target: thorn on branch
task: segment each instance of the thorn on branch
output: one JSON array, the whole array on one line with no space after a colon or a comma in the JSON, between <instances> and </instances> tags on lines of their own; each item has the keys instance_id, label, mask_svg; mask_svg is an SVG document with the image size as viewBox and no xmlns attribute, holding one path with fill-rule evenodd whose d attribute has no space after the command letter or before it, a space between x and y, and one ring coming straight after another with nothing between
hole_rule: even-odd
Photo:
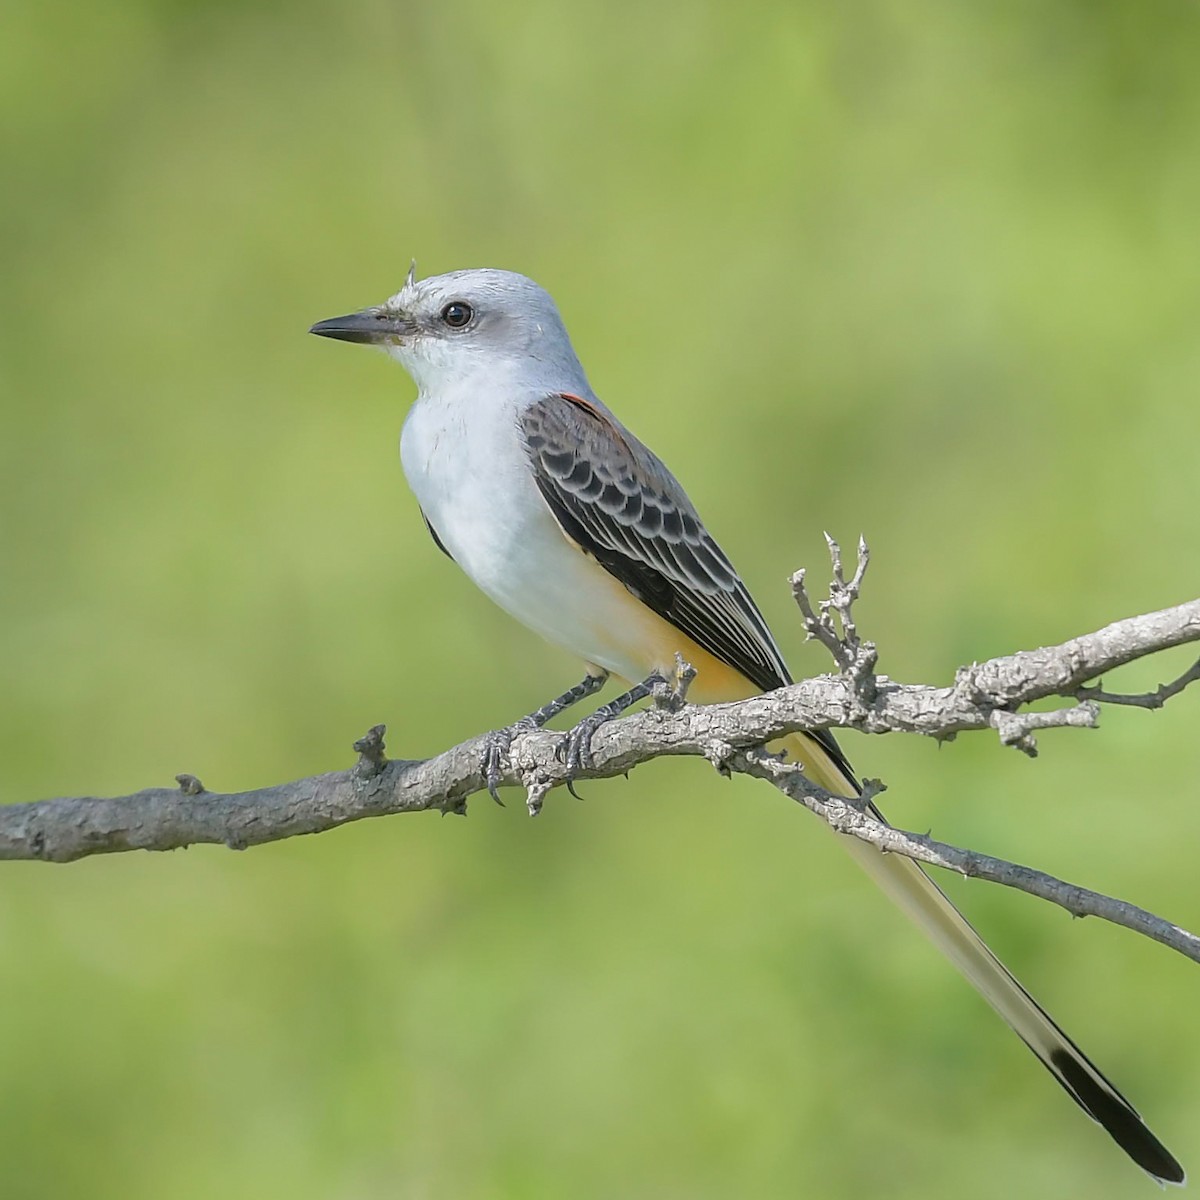
<instances>
[{"instance_id":1,"label":"thorn on branch","mask_svg":"<svg viewBox=\"0 0 1200 1200\"><path fill-rule=\"evenodd\" d=\"M379 724L371 728L365 735L354 742L353 748L360 756L354 768L355 774L360 778L370 778L380 773L387 764L384 737L387 725Z\"/></svg>"},{"instance_id":2,"label":"thorn on branch","mask_svg":"<svg viewBox=\"0 0 1200 1200\"><path fill-rule=\"evenodd\" d=\"M191 796L196 796L204 793L206 789L202 783L197 777L186 773L176 774L175 779L184 795Z\"/></svg>"}]
</instances>

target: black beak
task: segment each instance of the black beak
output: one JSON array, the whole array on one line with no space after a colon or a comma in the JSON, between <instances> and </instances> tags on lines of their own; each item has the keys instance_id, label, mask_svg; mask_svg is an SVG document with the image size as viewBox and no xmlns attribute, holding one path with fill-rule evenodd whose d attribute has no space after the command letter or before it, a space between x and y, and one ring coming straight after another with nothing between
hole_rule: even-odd
<instances>
[{"instance_id":1,"label":"black beak","mask_svg":"<svg viewBox=\"0 0 1200 1200\"><path fill-rule=\"evenodd\" d=\"M311 327L310 332L319 336L363 344L379 344L412 334L415 329L414 323L399 314L379 308L370 308L358 312L321 321Z\"/></svg>"}]
</instances>

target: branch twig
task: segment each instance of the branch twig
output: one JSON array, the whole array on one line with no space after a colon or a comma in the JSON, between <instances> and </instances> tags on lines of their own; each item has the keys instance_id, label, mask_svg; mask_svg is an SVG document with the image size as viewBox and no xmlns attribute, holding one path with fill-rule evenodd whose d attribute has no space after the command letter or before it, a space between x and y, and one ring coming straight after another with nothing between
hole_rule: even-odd
<instances>
[{"instance_id":1,"label":"branch twig","mask_svg":"<svg viewBox=\"0 0 1200 1200\"><path fill-rule=\"evenodd\" d=\"M1179 694L1190 684L1200 679L1200 658L1191 667L1172 682L1160 685L1154 692L1135 694L1112 693L1104 690L1100 685L1078 688L1075 693L1076 697L1082 701L1141 707L1148 709L1159 709L1170 699Z\"/></svg>"},{"instance_id":2,"label":"branch twig","mask_svg":"<svg viewBox=\"0 0 1200 1200\"><path fill-rule=\"evenodd\" d=\"M857 551L856 571L848 582L845 578L840 545L829 533L824 534L832 561L832 579L829 590L829 599L820 602L815 613L807 592L804 569L797 571L791 579L793 596L800 610L806 631L806 640L817 639L827 648L841 672L854 683L856 693L865 705L870 705L876 697L876 678L874 670L878 660L877 648L873 642L862 642L852 613L869 563L870 555L865 539L860 535ZM831 613L836 613L841 629L840 634Z\"/></svg>"}]
</instances>

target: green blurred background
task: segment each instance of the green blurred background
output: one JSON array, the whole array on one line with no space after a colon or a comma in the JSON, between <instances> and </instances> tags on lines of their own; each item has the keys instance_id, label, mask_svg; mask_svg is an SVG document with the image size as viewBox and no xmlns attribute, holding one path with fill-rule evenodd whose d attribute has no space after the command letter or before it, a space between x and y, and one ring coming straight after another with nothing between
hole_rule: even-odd
<instances>
[{"instance_id":1,"label":"green blurred background","mask_svg":"<svg viewBox=\"0 0 1200 1200\"><path fill-rule=\"evenodd\" d=\"M870 538L876 558L860 617L893 677L944 682L959 663L1060 638L1197 595L1200 338L1200 14L1190 3L869 3L726 5L266 4L9 0L0 41L0 565L0 800L131 791L188 770L227 790L348 766L354 737L386 720L393 754L419 757L512 719L577 677L578 665L511 625L432 546L400 474L395 441L413 386L384 358L306 336L310 322L385 298L416 256L422 274L478 264L523 270L556 294L597 391L674 467L745 574L798 671L827 667L802 638L785 579L799 565L826 576L822 529ZM236 854L217 848L0 869L0 1195L25 1197L663 1197L1149 1195L1147 1184L942 961L884 903L812 819L751 781L722 782L703 762L664 761L549 803L540 820L476 799L468 820L408 816ZM891 818L1138 901L1194 927L1199 923L1196 695L1157 713L1110 711L1100 733L1052 732L1034 763L980 735L941 749L914 739L844 739L861 772L886 779ZM981 884L946 883L1016 971L1131 1097L1185 1164L1200 1170L1200 1047L1196 966L1138 937ZM1111 681L1150 686L1187 660L1179 654Z\"/></svg>"}]
</instances>

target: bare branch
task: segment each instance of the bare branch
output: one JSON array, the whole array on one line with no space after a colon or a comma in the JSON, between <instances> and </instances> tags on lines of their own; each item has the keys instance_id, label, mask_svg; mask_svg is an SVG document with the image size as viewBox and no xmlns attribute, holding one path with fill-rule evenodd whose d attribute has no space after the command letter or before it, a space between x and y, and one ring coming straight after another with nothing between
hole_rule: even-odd
<instances>
[{"instance_id":1,"label":"bare branch","mask_svg":"<svg viewBox=\"0 0 1200 1200\"><path fill-rule=\"evenodd\" d=\"M1195 600L1174 607L1120 621L1057 646L1021 652L960 670L956 684L964 693L989 697L997 706L1012 707L1054 695L1074 698L1083 684L1147 654L1200 640L1200 600Z\"/></svg>"},{"instance_id":2,"label":"bare branch","mask_svg":"<svg viewBox=\"0 0 1200 1200\"><path fill-rule=\"evenodd\" d=\"M838 797L808 780L797 765L756 750L734 753L729 766L768 781L827 822L837 832L854 836L890 853L898 853L927 864L1007 886L1058 905L1077 917L1096 916L1151 938L1200 963L1200 936L1135 905L1064 881L1041 871L890 826L868 810L868 801L882 789L877 781L865 780L861 797Z\"/></svg>"},{"instance_id":3,"label":"bare branch","mask_svg":"<svg viewBox=\"0 0 1200 1200\"><path fill-rule=\"evenodd\" d=\"M1200 599L1124 620L1056 646L1021 652L962 668L951 687L900 684L875 673L876 647L861 639L853 614L870 556L860 540L856 571L847 582L836 541L829 540L834 567L829 599L813 607L799 571L792 586L808 632L827 646L841 670L737 703L699 707L683 703L692 668L678 662L675 689L664 688L655 707L600 727L592 744L592 762L579 778L609 778L662 755L702 755L724 774L739 772L768 779L840 831L864 839L884 850L1026 891L1081 915L1095 915L1145 934L1200 962L1200 942L1193 934L1144 910L1025 867L890 827L866 803L881 785L869 785L861 798L836 798L809 783L795 767L755 749L787 733L851 726L872 733L916 733L943 739L964 731L994 729L1005 743L1033 754L1033 731L1053 727L1095 727L1103 703L1159 707L1200 677L1200 661L1173 682L1141 697L1111 693L1087 683L1126 663L1184 643L1200 642ZM377 726L353 744L359 760L347 770L241 793L209 792L194 775L177 775L178 788L154 788L118 798L66 798L0 807L0 859L68 862L90 855L139 849L168 850L203 842L239 848L320 831L365 818L418 810L465 813L467 797L485 788L481 737L422 761L389 760L384 753L383 726ZM552 789L567 783L568 769L556 756L562 735L534 729L514 735L502 783L523 787L534 814ZM1049 712L1020 711L1024 705L1056 695L1072 703Z\"/></svg>"},{"instance_id":4,"label":"bare branch","mask_svg":"<svg viewBox=\"0 0 1200 1200\"><path fill-rule=\"evenodd\" d=\"M1191 683L1200 679L1200 658L1190 668L1171 683L1160 685L1154 692L1138 694L1123 694L1106 692L1101 686L1081 687L1074 693L1080 700L1153 709L1161 708L1167 701L1180 693Z\"/></svg>"}]
</instances>

